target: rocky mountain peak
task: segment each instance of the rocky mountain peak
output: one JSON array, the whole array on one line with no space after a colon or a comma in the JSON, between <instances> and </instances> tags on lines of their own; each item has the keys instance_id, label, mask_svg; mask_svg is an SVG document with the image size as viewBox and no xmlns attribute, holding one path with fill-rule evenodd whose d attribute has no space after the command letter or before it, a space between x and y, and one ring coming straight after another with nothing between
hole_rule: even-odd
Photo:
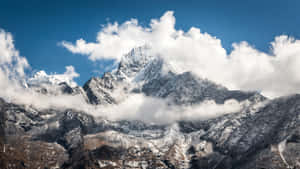
<instances>
[{"instance_id":1,"label":"rocky mountain peak","mask_svg":"<svg viewBox=\"0 0 300 169\"><path fill-rule=\"evenodd\" d=\"M95 104L110 103L116 103L117 98L114 98L112 92L118 89L119 95L128 95L132 92L137 93L142 93L148 96L162 98L170 100L175 104L185 104L187 105L200 103L206 100L212 100L219 104L223 104L226 100L233 99L239 101L248 100L253 100L254 96L260 100L266 99L257 92L229 91L226 87L217 84L209 80L199 77L191 72L177 73L163 58L147 55L148 48L140 47L134 49L124 56L119 64L119 66L116 71L105 73L101 78L99 77L91 78L83 87L87 94L91 103Z\"/></svg>"},{"instance_id":2,"label":"rocky mountain peak","mask_svg":"<svg viewBox=\"0 0 300 169\"><path fill-rule=\"evenodd\" d=\"M139 47L132 49L129 53L124 55L121 60L119 64L118 70L117 70L116 74L124 78L132 78L146 66L149 62L149 61L153 59L153 55L152 57L148 52L148 48L146 47Z\"/></svg>"}]
</instances>

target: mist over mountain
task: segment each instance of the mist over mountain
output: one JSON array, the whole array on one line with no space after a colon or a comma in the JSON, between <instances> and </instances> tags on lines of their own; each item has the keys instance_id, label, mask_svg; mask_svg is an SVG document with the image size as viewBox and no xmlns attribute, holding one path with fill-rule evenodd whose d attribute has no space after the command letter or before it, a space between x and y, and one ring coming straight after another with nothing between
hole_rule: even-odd
<instances>
[{"instance_id":1,"label":"mist over mountain","mask_svg":"<svg viewBox=\"0 0 300 169\"><path fill-rule=\"evenodd\" d=\"M262 168L298 168L300 160L299 156L300 148L299 136L300 126L300 95L294 95L273 99L269 99L257 92L233 90L190 72L182 72L178 71L162 57L149 55L147 47L139 47L133 49L121 58L118 67L111 72L107 72L101 77L93 77L82 86L75 85L72 79L78 75L72 67L67 67L66 73L59 75L48 75L42 71L36 73L33 77L16 80L16 76L6 76L7 92L1 92L1 117L0 121L1 147L1 167L20 168L205 168L209 169L234 168L245 169ZM8 73L1 69L3 74Z\"/></svg>"},{"instance_id":2,"label":"mist over mountain","mask_svg":"<svg viewBox=\"0 0 300 169\"><path fill-rule=\"evenodd\" d=\"M176 29L174 11L167 11L161 18L150 20L149 27L138 23L138 19L132 19L120 24L116 22L103 25L97 36L96 42L90 42L80 39L74 43L63 41L59 43L59 47L65 47L69 52L85 55L93 62L103 59L113 59L117 67L99 76L92 77L81 86L74 80L80 76L73 65L66 66L64 73L48 73L44 70L32 70L28 61L15 47L12 34L0 29L0 167L13 169L30 168L94 169L99 168L211 169L283 169L300 169L300 99L299 90L300 78L298 70L300 51L300 41L285 35L277 36L271 44L271 51L268 53L257 50L246 42L234 43L232 51L226 51L222 45L221 40L194 27L186 31Z\"/></svg>"}]
</instances>

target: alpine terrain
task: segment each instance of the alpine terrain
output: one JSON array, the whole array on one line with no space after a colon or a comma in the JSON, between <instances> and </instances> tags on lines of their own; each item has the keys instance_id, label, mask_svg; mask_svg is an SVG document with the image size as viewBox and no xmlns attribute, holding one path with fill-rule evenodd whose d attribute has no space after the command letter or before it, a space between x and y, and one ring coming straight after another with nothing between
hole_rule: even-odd
<instances>
[{"instance_id":1,"label":"alpine terrain","mask_svg":"<svg viewBox=\"0 0 300 169\"><path fill-rule=\"evenodd\" d=\"M0 169L52 169L56 168L69 169L125 168L176 169L282 169L300 169L300 95L293 95L272 99L267 98L258 92L230 90L221 85L197 76L190 72L179 72L163 59L158 56L149 56L146 46L134 49L122 58L117 68L111 72L107 72L101 77L93 77L81 87L59 79L47 78L44 72L39 72L26 81L25 87L43 95L57 97L63 95L80 97L88 105L102 110L107 116L95 115L87 110L79 107L68 107L64 109L54 107L41 109L32 105L18 104L6 99L0 99ZM165 103L166 111L176 110L174 117L169 115L170 119L166 118L160 118L154 121L145 115L145 119L131 117L118 119L111 119L108 110L117 112L120 105L133 95L140 95ZM239 103L240 108L228 113L223 113L207 117L205 114L212 114L209 108L203 112L203 118L184 115L195 107L203 105L209 101L221 106L229 104L233 100ZM132 112L122 112L124 117L128 115ZM149 106L148 109L155 109L155 106ZM190 107L188 110L180 108Z\"/></svg>"}]
</instances>

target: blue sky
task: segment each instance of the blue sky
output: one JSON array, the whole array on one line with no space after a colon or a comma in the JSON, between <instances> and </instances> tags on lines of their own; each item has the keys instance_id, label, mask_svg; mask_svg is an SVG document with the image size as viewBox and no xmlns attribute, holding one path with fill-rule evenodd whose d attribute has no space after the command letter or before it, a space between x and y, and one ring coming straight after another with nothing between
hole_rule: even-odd
<instances>
[{"instance_id":1,"label":"blue sky","mask_svg":"<svg viewBox=\"0 0 300 169\"><path fill-rule=\"evenodd\" d=\"M21 0L1 0L0 11L0 28L12 33L15 41L15 46L19 50L21 55L27 58L33 70L44 70L51 72L64 73L66 65L73 65L81 76L75 80L81 85L91 77L99 75L95 70L101 72L108 62L102 61L93 62L86 56L77 54L73 54L62 47L58 45L63 40L74 42L78 39L82 38L88 41L95 41L98 32L103 24L116 21L121 23L132 18L138 19L140 24L147 26L151 18L159 18L168 10L173 10L176 18L176 28L179 29L187 30L192 26L200 28L202 32L207 32L221 40L224 48L230 51L232 42L246 41L257 49L267 52L270 47L269 43L274 40L275 36L285 34L300 39L300 22L299 18L300 14L300 1L296 0L279 1L279 0L268 1L260 0L243 1L235 0L220 1L215 0L203 1L184 1L154 0L150 1L138 0L111 0L107 1L103 0L99 1L54 0L50 1L30 0L25 1Z\"/></svg>"}]
</instances>

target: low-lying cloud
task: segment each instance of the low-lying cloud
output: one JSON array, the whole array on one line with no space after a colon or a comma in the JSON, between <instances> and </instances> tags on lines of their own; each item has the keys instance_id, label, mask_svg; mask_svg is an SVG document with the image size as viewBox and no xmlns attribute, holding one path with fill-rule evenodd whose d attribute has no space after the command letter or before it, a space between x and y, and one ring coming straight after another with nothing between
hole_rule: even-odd
<instances>
[{"instance_id":1,"label":"low-lying cloud","mask_svg":"<svg viewBox=\"0 0 300 169\"><path fill-rule=\"evenodd\" d=\"M239 112L244 108L249 105L249 101L239 102L233 99L232 100L228 100L223 104L218 104L212 100L208 100L196 105L188 106L184 106L172 105L168 104L167 100L156 98L144 96L143 94L132 94L124 101L117 105L113 105L108 107L104 106L100 106L97 112L93 115L103 116L113 120L140 120L146 122L160 124L165 124L174 122L182 120L194 121L195 120L204 120L220 116L226 114Z\"/></svg>"},{"instance_id":2,"label":"low-lying cloud","mask_svg":"<svg viewBox=\"0 0 300 169\"><path fill-rule=\"evenodd\" d=\"M228 54L221 44L221 40L207 33L201 32L199 28L191 27L187 32L175 29L175 18L172 11L167 11L160 19L152 19L148 27L143 26L139 24L137 19L132 19L120 24L116 22L105 25L98 33L96 42L87 42L82 39L77 40L74 44L65 41L61 44L73 53L77 53L87 55L91 60L112 59L120 60L121 57L135 47L146 45L151 47L151 54L160 56L179 70L178 72L191 71L201 76L221 84L231 89L258 91L269 97L276 97L300 92L300 74L297 72L300 65L300 41L285 35L277 36L274 41L270 43L270 52L266 53L258 50L246 42L233 43L233 50Z\"/></svg>"}]
</instances>

